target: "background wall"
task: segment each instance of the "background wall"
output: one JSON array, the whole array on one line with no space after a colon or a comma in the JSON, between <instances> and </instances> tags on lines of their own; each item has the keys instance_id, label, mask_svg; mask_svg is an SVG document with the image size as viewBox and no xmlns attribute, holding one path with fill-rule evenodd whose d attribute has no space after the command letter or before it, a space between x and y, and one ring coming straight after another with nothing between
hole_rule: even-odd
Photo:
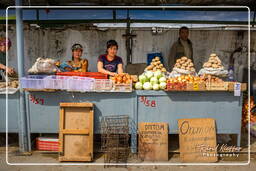
<instances>
[{"instance_id":1,"label":"background wall","mask_svg":"<svg viewBox=\"0 0 256 171\"><path fill-rule=\"evenodd\" d=\"M71 46L75 43L80 43L84 46L83 56L89 60L89 71L97 71L96 66L98 55L105 53L106 47L106 42L110 39L115 39L119 45L118 55L123 58L124 63L126 63L126 57L125 38L121 35L125 34L125 29L119 28L108 29L104 31L94 29L92 30L83 30L82 28L74 29L64 29L60 30L56 29L36 29L32 28L24 30L25 38L25 67L26 71L29 69L38 57L48 57L63 61L71 59ZM248 47L248 39L246 31L235 31L213 30L190 30L190 38L193 43L195 64L197 71L201 68L203 62L207 60L210 54L214 52L221 58L225 67L227 67L230 54L238 47L242 45ZM132 33L137 35L133 43L133 63L146 63L147 53L154 52L162 52L166 65L171 45L178 39L178 30L164 30L163 33L156 35L152 34L152 31L147 28L136 28ZM248 61L247 53L243 52L244 53L236 53L235 56L236 60L235 65L235 69L236 77L239 79L243 67L247 67ZM12 48L9 52L9 65L12 66L17 67L16 46L16 42L15 29L9 31L9 36L13 44ZM256 50L256 32L251 31L251 49ZM256 55L255 52L251 54L251 64L256 70ZM2 31L0 35L4 35L6 34Z\"/></svg>"}]
</instances>

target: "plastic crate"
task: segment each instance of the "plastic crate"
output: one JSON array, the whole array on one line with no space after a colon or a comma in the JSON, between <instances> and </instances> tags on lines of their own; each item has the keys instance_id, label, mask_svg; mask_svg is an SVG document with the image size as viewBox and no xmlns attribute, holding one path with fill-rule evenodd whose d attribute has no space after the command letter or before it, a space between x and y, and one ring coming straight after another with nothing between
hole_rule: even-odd
<instances>
[{"instance_id":1,"label":"plastic crate","mask_svg":"<svg viewBox=\"0 0 256 171\"><path fill-rule=\"evenodd\" d=\"M108 75L97 72L60 72L56 73L56 75L68 76L72 76L87 77L97 79L108 79Z\"/></svg>"},{"instance_id":2,"label":"plastic crate","mask_svg":"<svg viewBox=\"0 0 256 171\"><path fill-rule=\"evenodd\" d=\"M97 91L111 91L113 87L113 83L112 80L106 79L96 79L95 81L94 90Z\"/></svg>"},{"instance_id":3,"label":"plastic crate","mask_svg":"<svg viewBox=\"0 0 256 171\"><path fill-rule=\"evenodd\" d=\"M113 91L116 92L132 92L132 82L129 84L114 84Z\"/></svg>"},{"instance_id":4,"label":"plastic crate","mask_svg":"<svg viewBox=\"0 0 256 171\"><path fill-rule=\"evenodd\" d=\"M30 75L32 76L22 77L20 81L21 81L21 86L22 88L35 89L42 89L46 88L44 86L44 78L47 76L43 75Z\"/></svg>"},{"instance_id":5,"label":"plastic crate","mask_svg":"<svg viewBox=\"0 0 256 171\"><path fill-rule=\"evenodd\" d=\"M95 79L86 77L79 77L73 76L75 77L71 77L68 79L67 90L70 91L83 91L81 92L90 91L94 91L94 87Z\"/></svg>"},{"instance_id":6,"label":"plastic crate","mask_svg":"<svg viewBox=\"0 0 256 171\"><path fill-rule=\"evenodd\" d=\"M67 86L68 84L68 79L71 77L65 76L48 76L44 78L44 87L47 89L57 89L64 90L68 88Z\"/></svg>"},{"instance_id":7,"label":"plastic crate","mask_svg":"<svg viewBox=\"0 0 256 171\"><path fill-rule=\"evenodd\" d=\"M155 57L159 57L162 64L163 64L164 61L163 60L162 53L148 53L147 56L147 65L151 65L149 64L153 61L151 60L155 58Z\"/></svg>"},{"instance_id":8,"label":"plastic crate","mask_svg":"<svg viewBox=\"0 0 256 171\"><path fill-rule=\"evenodd\" d=\"M53 151L58 152L59 150L59 142L58 138L53 138L43 137L39 137L37 138L36 139L36 149L40 151Z\"/></svg>"}]
</instances>

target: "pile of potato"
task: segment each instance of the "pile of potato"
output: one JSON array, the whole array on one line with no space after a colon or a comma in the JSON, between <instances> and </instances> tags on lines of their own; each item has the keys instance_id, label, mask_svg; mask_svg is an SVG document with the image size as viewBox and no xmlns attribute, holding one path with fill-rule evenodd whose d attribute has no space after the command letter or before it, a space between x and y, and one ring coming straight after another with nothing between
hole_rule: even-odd
<instances>
[{"instance_id":1,"label":"pile of potato","mask_svg":"<svg viewBox=\"0 0 256 171\"><path fill-rule=\"evenodd\" d=\"M153 71L153 72L157 71L166 72L167 71L163 64L161 62L159 57L155 57L154 60L153 58L149 66L147 66L145 70L148 71Z\"/></svg>"},{"instance_id":2,"label":"pile of potato","mask_svg":"<svg viewBox=\"0 0 256 171\"><path fill-rule=\"evenodd\" d=\"M185 57L181 57L181 58L176 60L176 65L175 63L174 68L182 69L185 70L193 72L195 72L194 63L193 65L192 60L184 56Z\"/></svg>"},{"instance_id":3,"label":"pile of potato","mask_svg":"<svg viewBox=\"0 0 256 171\"><path fill-rule=\"evenodd\" d=\"M213 53L209 56L211 57L209 59L205 64L204 62L203 68L208 68L219 69L223 69L223 66L221 61L217 55Z\"/></svg>"}]
</instances>

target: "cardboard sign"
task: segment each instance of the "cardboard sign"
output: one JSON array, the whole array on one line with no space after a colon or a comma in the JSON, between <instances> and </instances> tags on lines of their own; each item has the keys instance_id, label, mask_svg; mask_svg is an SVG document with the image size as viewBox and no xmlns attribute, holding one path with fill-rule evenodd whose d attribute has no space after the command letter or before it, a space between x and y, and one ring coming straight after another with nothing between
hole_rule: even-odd
<instances>
[{"instance_id":1,"label":"cardboard sign","mask_svg":"<svg viewBox=\"0 0 256 171\"><path fill-rule=\"evenodd\" d=\"M214 119L206 118L198 119L200 118L196 119L182 119L178 120L179 134L180 156L182 162L216 162L217 160L217 153L216 132L215 121Z\"/></svg>"},{"instance_id":2,"label":"cardboard sign","mask_svg":"<svg viewBox=\"0 0 256 171\"><path fill-rule=\"evenodd\" d=\"M168 124L166 123L149 123L141 122L143 123L139 123L139 156L142 160L155 161L168 161Z\"/></svg>"}]
</instances>

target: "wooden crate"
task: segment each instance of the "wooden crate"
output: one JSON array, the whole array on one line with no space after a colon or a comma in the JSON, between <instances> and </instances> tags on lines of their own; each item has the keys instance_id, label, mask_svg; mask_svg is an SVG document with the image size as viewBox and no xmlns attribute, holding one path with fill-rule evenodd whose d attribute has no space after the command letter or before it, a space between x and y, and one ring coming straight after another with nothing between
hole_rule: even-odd
<instances>
[{"instance_id":1,"label":"wooden crate","mask_svg":"<svg viewBox=\"0 0 256 171\"><path fill-rule=\"evenodd\" d=\"M132 83L128 84L114 84L113 91L118 92L132 92Z\"/></svg>"},{"instance_id":2,"label":"wooden crate","mask_svg":"<svg viewBox=\"0 0 256 171\"><path fill-rule=\"evenodd\" d=\"M206 90L206 86L205 83L187 83L187 87L186 85L187 91L205 91Z\"/></svg>"},{"instance_id":3,"label":"wooden crate","mask_svg":"<svg viewBox=\"0 0 256 171\"><path fill-rule=\"evenodd\" d=\"M234 84L237 82L229 82L228 90L230 91L234 91ZM241 83L241 91L246 91L247 89L247 84L245 83Z\"/></svg>"},{"instance_id":4,"label":"wooden crate","mask_svg":"<svg viewBox=\"0 0 256 171\"><path fill-rule=\"evenodd\" d=\"M206 90L211 91L228 91L229 83L227 82L218 83L214 83L210 82L211 83L206 83Z\"/></svg>"},{"instance_id":5,"label":"wooden crate","mask_svg":"<svg viewBox=\"0 0 256 171\"><path fill-rule=\"evenodd\" d=\"M60 103L60 108L59 131L59 161L93 161L93 125L94 121L93 110L93 103Z\"/></svg>"}]
</instances>

